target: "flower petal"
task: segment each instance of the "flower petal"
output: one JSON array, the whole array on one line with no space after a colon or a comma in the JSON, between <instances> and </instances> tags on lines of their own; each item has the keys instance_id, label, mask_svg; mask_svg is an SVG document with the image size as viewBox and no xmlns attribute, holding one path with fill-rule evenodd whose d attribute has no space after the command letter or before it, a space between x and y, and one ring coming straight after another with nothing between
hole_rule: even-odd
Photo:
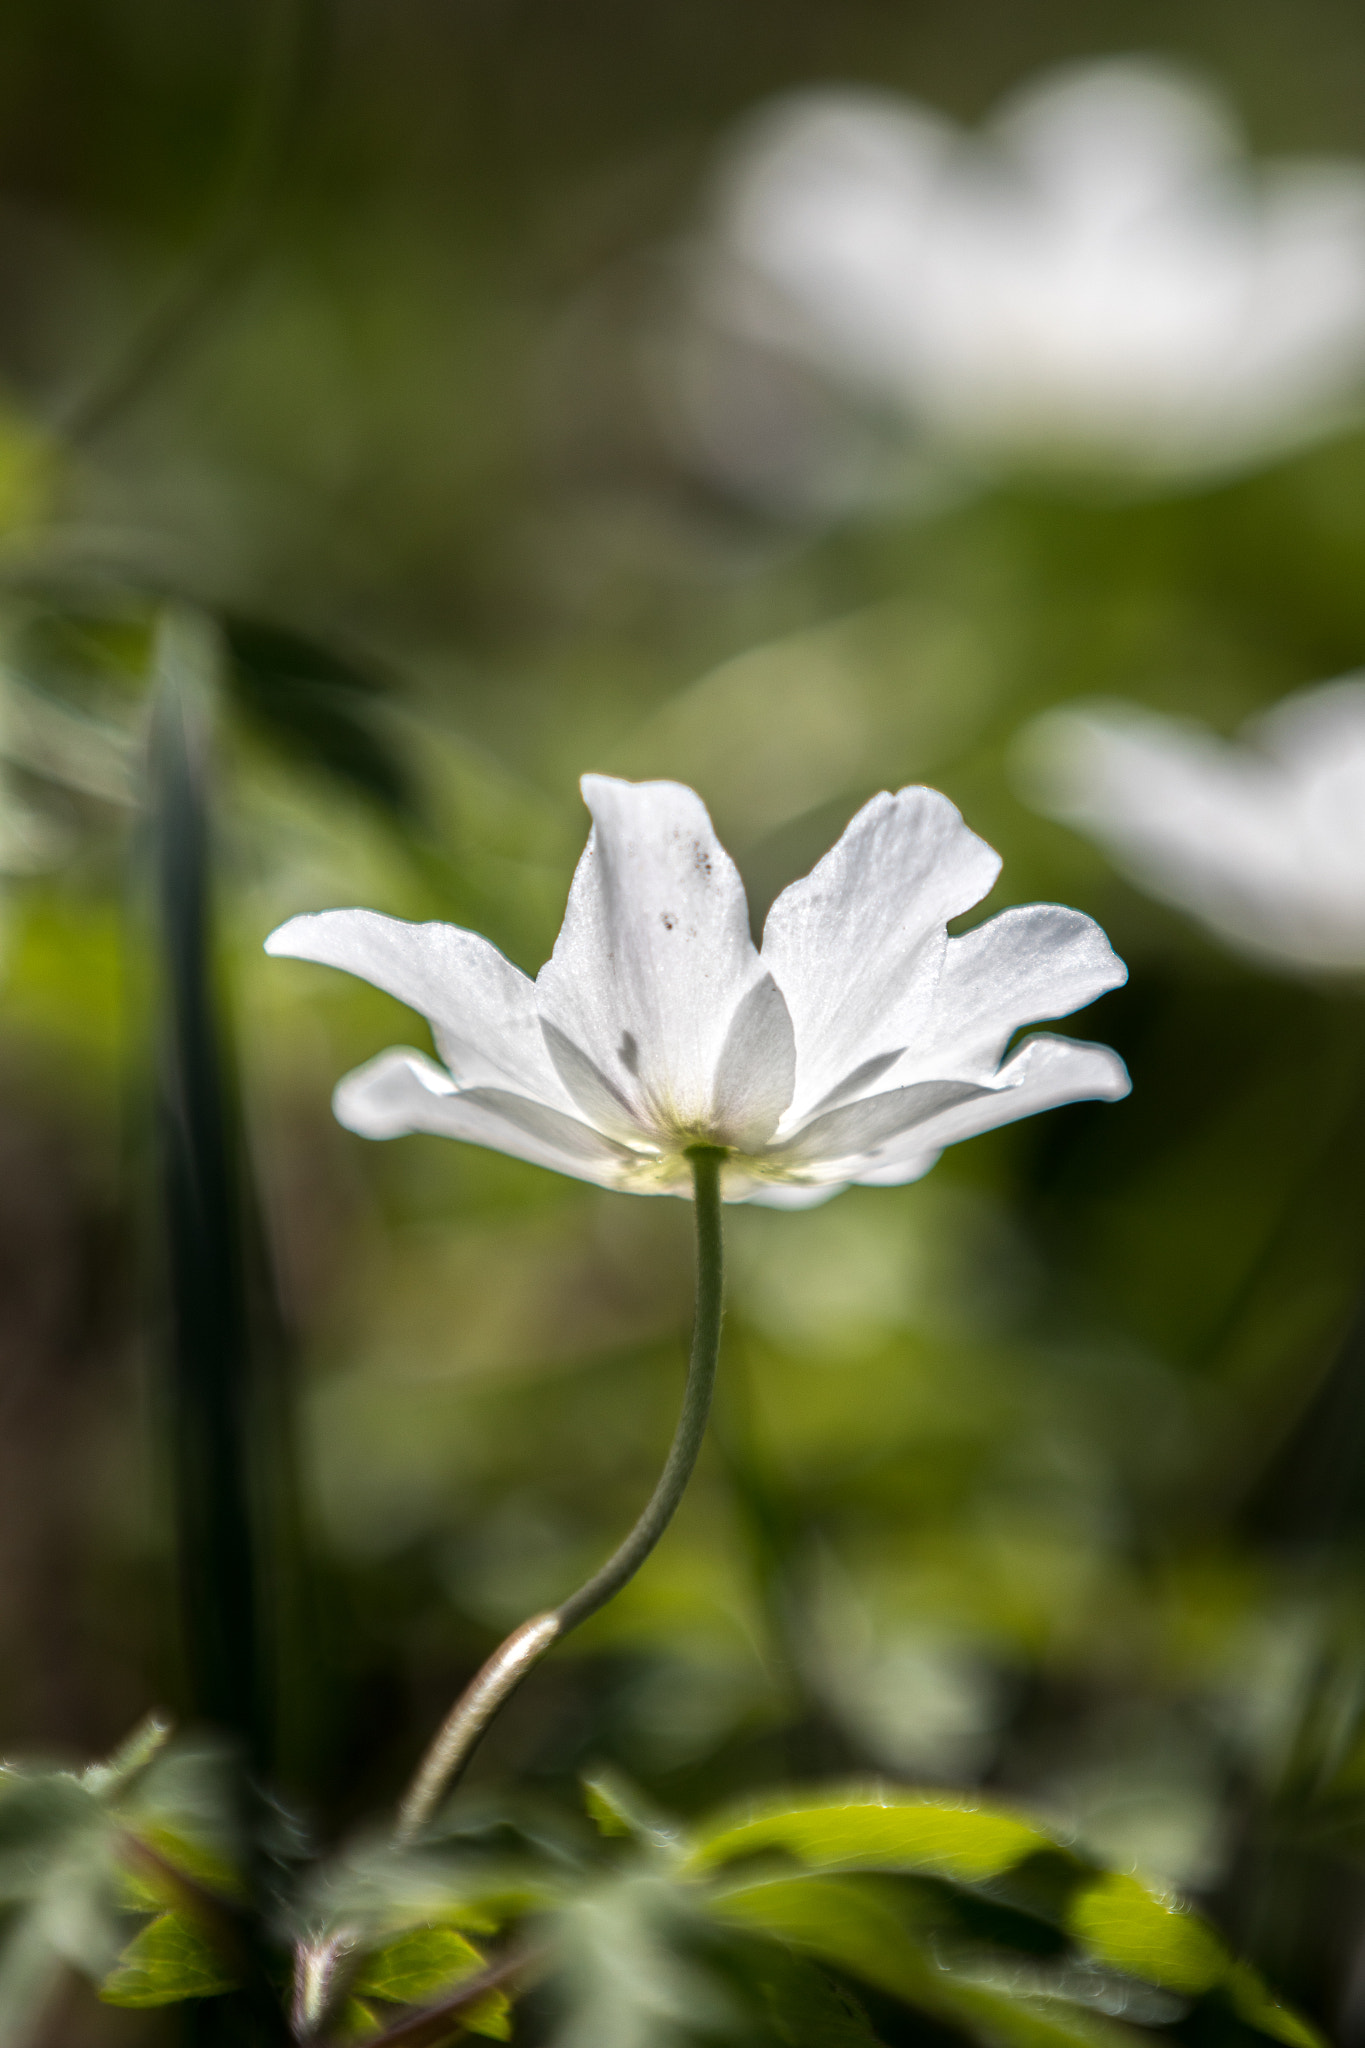
<instances>
[{"instance_id":1,"label":"flower petal","mask_svg":"<svg viewBox=\"0 0 1365 2048\"><path fill-rule=\"evenodd\" d=\"M987 1092L981 1085L965 1080L923 1080L835 1108L814 1118L783 1143L770 1149L769 1159L817 1170L843 1165L874 1153L890 1141Z\"/></svg>"},{"instance_id":2,"label":"flower petal","mask_svg":"<svg viewBox=\"0 0 1365 2048\"><path fill-rule=\"evenodd\" d=\"M847 1177L873 1185L893 1185L920 1178L944 1147L1047 1109L1084 1099L1120 1100L1130 1092L1131 1084L1123 1061L1108 1047L1040 1033L1026 1040L999 1071L998 1085L915 1126L900 1143L888 1146Z\"/></svg>"},{"instance_id":3,"label":"flower petal","mask_svg":"<svg viewBox=\"0 0 1365 2048\"><path fill-rule=\"evenodd\" d=\"M813 1184L756 1180L746 1192L726 1196L727 1200L741 1201L749 1205L788 1210L801 1210L824 1204L846 1189L850 1182L843 1180Z\"/></svg>"},{"instance_id":4,"label":"flower petal","mask_svg":"<svg viewBox=\"0 0 1365 2048\"><path fill-rule=\"evenodd\" d=\"M505 1085L568 1111L573 1107L544 1045L533 984L483 937L442 922L418 924L358 908L295 916L265 941L266 952L338 967L367 980L420 1012L430 1023L440 1056L460 1086Z\"/></svg>"},{"instance_id":5,"label":"flower petal","mask_svg":"<svg viewBox=\"0 0 1365 2048\"><path fill-rule=\"evenodd\" d=\"M925 787L875 796L854 818L837 844L809 875L780 894L767 919L761 955L786 998L796 1033L797 1071L794 1118L843 1093L856 1069L912 1044L928 1013L946 942L946 921L976 904L992 888L1000 860L964 823L949 799Z\"/></svg>"},{"instance_id":6,"label":"flower petal","mask_svg":"<svg viewBox=\"0 0 1365 2048\"><path fill-rule=\"evenodd\" d=\"M1365 691L1344 682L1290 696L1245 730L1255 744L1226 743L1201 727L1123 704L1096 702L1046 714L1021 734L1018 757L1020 776L1036 806L1093 837L1138 885L1198 918L1222 939L1258 958L1307 968L1346 969L1365 963Z\"/></svg>"},{"instance_id":7,"label":"flower petal","mask_svg":"<svg viewBox=\"0 0 1365 2048\"><path fill-rule=\"evenodd\" d=\"M621 1185L632 1163L631 1155L596 1131L553 1108L517 1094L490 1088L459 1090L444 1071L420 1053L408 1048L391 1048L344 1077L333 1092L334 1113L343 1126L369 1139L387 1139L418 1132L461 1139L610 1188Z\"/></svg>"},{"instance_id":8,"label":"flower petal","mask_svg":"<svg viewBox=\"0 0 1365 2048\"><path fill-rule=\"evenodd\" d=\"M536 986L542 1013L591 1063L648 1127L704 1131L714 1130L721 1081L727 1122L737 1131L771 1118L774 1097L782 1093L783 1021L770 998L756 996L743 1021L738 1013L763 973L750 937L743 885L696 793L671 782L633 784L602 776L584 776L582 786L595 826L574 878L562 932Z\"/></svg>"},{"instance_id":9,"label":"flower petal","mask_svg":"<svg viewBox=\"0 0 1365 2048\"><path fill-rule=\"evenodd\" d=\"M896 1074L901 1080L909 1067L935 1073L976 1073L993 1076L1012 1034L1020 1025L1070 1014L1126 981L1128 972L1097 923L1079 912L1059 905L1035 904L1006 911L964 935L949 939L925 1035Z\"/></svg>"},{"instance_id":10,"label":"flower petal","mask_svg":"<svg viewBox=\"0 0 1365 2048\"><path fill-rule=\"evenodd\" d=\"M718 1059L714 1087L714 1122L717 1138L745 1150L756 1150L767 1142L790 1103L795 1079L796 1051L792 1022L784 999L771 975L762 974L737 1006Z\"/></svg>"}]
</instances>

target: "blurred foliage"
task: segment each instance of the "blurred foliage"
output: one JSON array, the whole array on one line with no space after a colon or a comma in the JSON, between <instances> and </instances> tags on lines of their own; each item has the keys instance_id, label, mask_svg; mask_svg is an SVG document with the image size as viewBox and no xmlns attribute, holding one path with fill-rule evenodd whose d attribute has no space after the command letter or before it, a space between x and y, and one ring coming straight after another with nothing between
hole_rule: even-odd
<instances>
[{"instance_id":1,"label":"blurred foliage","mask_svg":"<svg viewBox=\"0 0 1365 2048\"><path fill-rule=\"evenodd\" d=\"M473 924L532 971L551 946L584 827L574 782L587 767L694 781L745 872L756 917L874 788L927 778L1006 858L991 904L1057 897L1101 918L1133 976L1079 1025L1130 1060L1130 1102L1069 1109L952 1152L920 1187L851 1193L811 1215L729 1214L733 1278L717 1425L692 1497L646 1574L528 1684L479 1754L459 1817L518 1779L541 1804L526 1829L602 1873L575 1926L585 2043L612 1958L669 1945L633 2038L664 2041L698 1971L697 2013L745 2011L746 2039L846 2041L940 2038L896 2002L925 2003L941 2030L993 2038L1006 1979L1039 2044L1165 2024L1199 2047L1249 2023L1250 1979L1172 1983L1099 1936L939 1875L821 1875L830 1924L811 1934L805 1874L759 1880L701 1934L648 1856L586 1849L565 1820L576 1773L610 1759L685 1816L759 1787L876 1771L925 1784L970 1782L1043 1816L1055 1858L1191 1891L1276 1986L1348 2041L1365 2028L1365 1325L1365 1019L1358 987L1277 980L1234 962L1016 799L1010 747L1028 715L1075 694L1115 693L1231 728L1251 708L1365 661L1365 432L1216 488L1145 501L1030 482L822 529L761 518L688 466L649 370L658 280L697 218L712 152L737 114L779 88L841 76L898 87L969 119L1040 65L1108 50L1161 49L1220 78L1261 148L1365 155L1365 22L1338 0L923 6L414 0L333 6L324 37L279 54L271 9L12 0L0 14L0 870L0 1647L0 1731L9 1750L101 1753L147 1705L178 1699L165 1496L147 1390L157 1334L148 1198L151 993L141 806L150 632L167 596L213 613L232 657L217 748L218 920L250 1143L299 1402L309 1569L287 1648L278 1776L328 1839L392 1797L447 1703L499 1634L599 1562L644 1499L674 1419L689 1311L687 1216L425 1138L369 1147L332 1126L326 1099L340 1072L421 1026L375 990L259 954L283 916L344 902ZM8 1936L54 2043L157 2041L156 2022L54 1986L52 1957L125 1970L122 1996L207 1959L159 1917L46 1929L44 1849ZM89 1786L43 1777L30 1824L102 1883ZM244 228L237 167L261 119L292 122L278 176ZM203 303L138 379L148 319L199 277ZM535 1990L531 2037L562 2024ZM735 1961L760 1928L766 1963Z\"/></svg>"},{"instance_id":2,"label":"blurred foliage","mask_svg":"<svg viewBox=\"0 0 1365 2048\"><path fill-rule=\"evenodd\" d=\"M1170 1894L1094 1865L1029 1822L1002 1810L848 1785L807 1804L788 1796L704 1819L694 1830L651 1813L618 1781L594 1780L587 1796L603 1845L561 1822L554 1840L508 1823L438 1825L413 1849L359 1843L306 1879L301 1897L276 1880L278 1949L291 1934L307 1959L294 2002L297 2038L351 2042L509 2036L509 1986L526 1987L558 2013L555 2039L588 2044L713 2040L834 2048L877 2040L853 1985L1006 2048L1115 2047L1131 2035L1096 2016L1175 2029L1177 2039L1274 2040L1290 2048L1320 2048L1321 2039ZM91 1975L107 2004L134 2009L252 1994L251 1963L241 1924L242 1846L231 1825L231 1775L222 1756L171 1746L156 1726L137 1734L119 1757L82 1775L31 1770L0 1779L0 1848L9 1921L0 1953L0 2006L9 2039L22 2037L62 1962ZM501 1942L492 1965L468 1936Z\"/></svg>"}]
</instances>

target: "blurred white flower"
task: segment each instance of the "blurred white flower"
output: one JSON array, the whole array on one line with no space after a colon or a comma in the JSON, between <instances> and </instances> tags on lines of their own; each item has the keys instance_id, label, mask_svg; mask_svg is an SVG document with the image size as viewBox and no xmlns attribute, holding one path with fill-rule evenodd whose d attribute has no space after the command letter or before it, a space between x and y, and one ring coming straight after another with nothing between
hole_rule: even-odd
<instances>
[{"instance_id":1,"label":"blurred white flower","mask_svg":"<svg viewBox=\"0 0 1365 2048\"><path fill-rule=\"evenodd\" d=\"M1365 371L1365 166L1322 160L1251 165L1222 106L1197 84L1161 64L1128 58L1052 72L1011 99L981 137L967 137L936 112L881 91L816 89L777 102L749 123L721 176L713 226L696 267L701 355L683 396L700 437L729 389L715 336L731 337L734 382L754 430L755 351L772 363L776 405L786 364L811 369L863 406L906 423L932 446L987 463L1078 463L1160 480L1196 476L1271 455L1341 421ZM734 421L734 462L746 454L743 422Z\"/></svg>"},{"instance_id":2,"label":"blurred white flower","mask_svg":"<svg viewBox=\"0 0 1365 2048\"><path fill-rule=\"evenodd\" d=\"M1119 703L1096 703L1049 714L1026 729L1021 742L1021 770L1037 806L1095 838L1135 882L1190 913L1228 944L1263 960L1302 969L1350 970L1365 967L1365 677L1355 676L1298 693L1246 724L1235 742L1225 742L1200 726Z\"/></svg>"},{"instance_id":3,"label":"blurred white flower","mask_svg":"<svg viewBox=\"0 0 1365 2048\"><path fill-rule=\"evenodd\" d=\"M728 1150L722 1182L725 1199L802 1208L855 1181L886 1185L918 1179L946 1145L1061 1103L1127 1094L1124 1065L1109 1049L1039 1034L1003 1057L1019 1024L1069 1013L1125 980L1125 970L1092 920L1056 905L1017 907L951 940L945 923L975 905L993 885L1001 863L942 795L921 787L873 797L814 871L781 894L768 916L761 953L752 942L743 885L698 796L680 784L586 776L582 787L594 821L552 957L532 983L482 937L443 923L415 925L356 908L295 917L269 937L266 951L341 967L382 987L428 1017L443 1066L406 1047L386 1051L339 1083L334 1111L346 1127L376 1139L425 1130L484 1145L610 1188L645 1194L690 1194L689 1147L703 1142Z\"/></svg>"}]
</instances>

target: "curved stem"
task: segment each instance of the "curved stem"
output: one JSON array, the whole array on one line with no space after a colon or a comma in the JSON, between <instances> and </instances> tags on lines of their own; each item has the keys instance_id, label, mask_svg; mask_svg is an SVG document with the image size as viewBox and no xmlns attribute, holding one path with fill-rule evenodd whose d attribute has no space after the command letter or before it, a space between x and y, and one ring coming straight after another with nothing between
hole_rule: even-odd
<instances>
[{"instance_id":1,"label":"curved stem","mask_svg":"<svg viewBox=\"0 0 1365 2048\"><path fill-rule=\"evenodd\" d=\"M699 1145L688 1152L693 1174L696 1233L696 1304L691 1354L681 1414L662 1474L640 1519L608 1561L563 1603L522 1623L487 1661L461 1695L429 1749L401 1805L394 1837L401 1845L412 1841L464 1766L490 1720L551 1645L604 1606L633 1577L659 1541L677 1509L692 1474L707 1426L715 1378L722 1315L723 1263L720 1181L723 1150Z\"/></svg>"}]
</instances>

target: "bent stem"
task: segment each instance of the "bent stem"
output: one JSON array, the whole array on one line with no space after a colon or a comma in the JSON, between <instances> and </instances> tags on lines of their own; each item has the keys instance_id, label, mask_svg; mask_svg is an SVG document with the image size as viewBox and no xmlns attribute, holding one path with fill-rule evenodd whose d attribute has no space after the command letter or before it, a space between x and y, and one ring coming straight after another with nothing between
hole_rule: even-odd
<instances>
[{"instance_id":1,"label":"bent stem","mask_svg":"<svg viewBox=\"0 0 1365 2048\"><path fill-rule=\"evenodd\" d=\"M399 1810L394 1841L405 1846L415 1838L447 1788L459 1774L494 1715L550 1646L601 1608L628 1583L656 1546L676 1511L694 1469L707 1424L714 1386L722 1315L723 1267L720 1179L723 1150L698 1145L688 1152L693 1176L696 1235L696 1305L691 1353L681 1413L665 1466L649 1502L631 1532L605 1564L561 1604L522 1623L490 1657L455 1704L428 1751Z\"/></svg>"}]
</instances>

